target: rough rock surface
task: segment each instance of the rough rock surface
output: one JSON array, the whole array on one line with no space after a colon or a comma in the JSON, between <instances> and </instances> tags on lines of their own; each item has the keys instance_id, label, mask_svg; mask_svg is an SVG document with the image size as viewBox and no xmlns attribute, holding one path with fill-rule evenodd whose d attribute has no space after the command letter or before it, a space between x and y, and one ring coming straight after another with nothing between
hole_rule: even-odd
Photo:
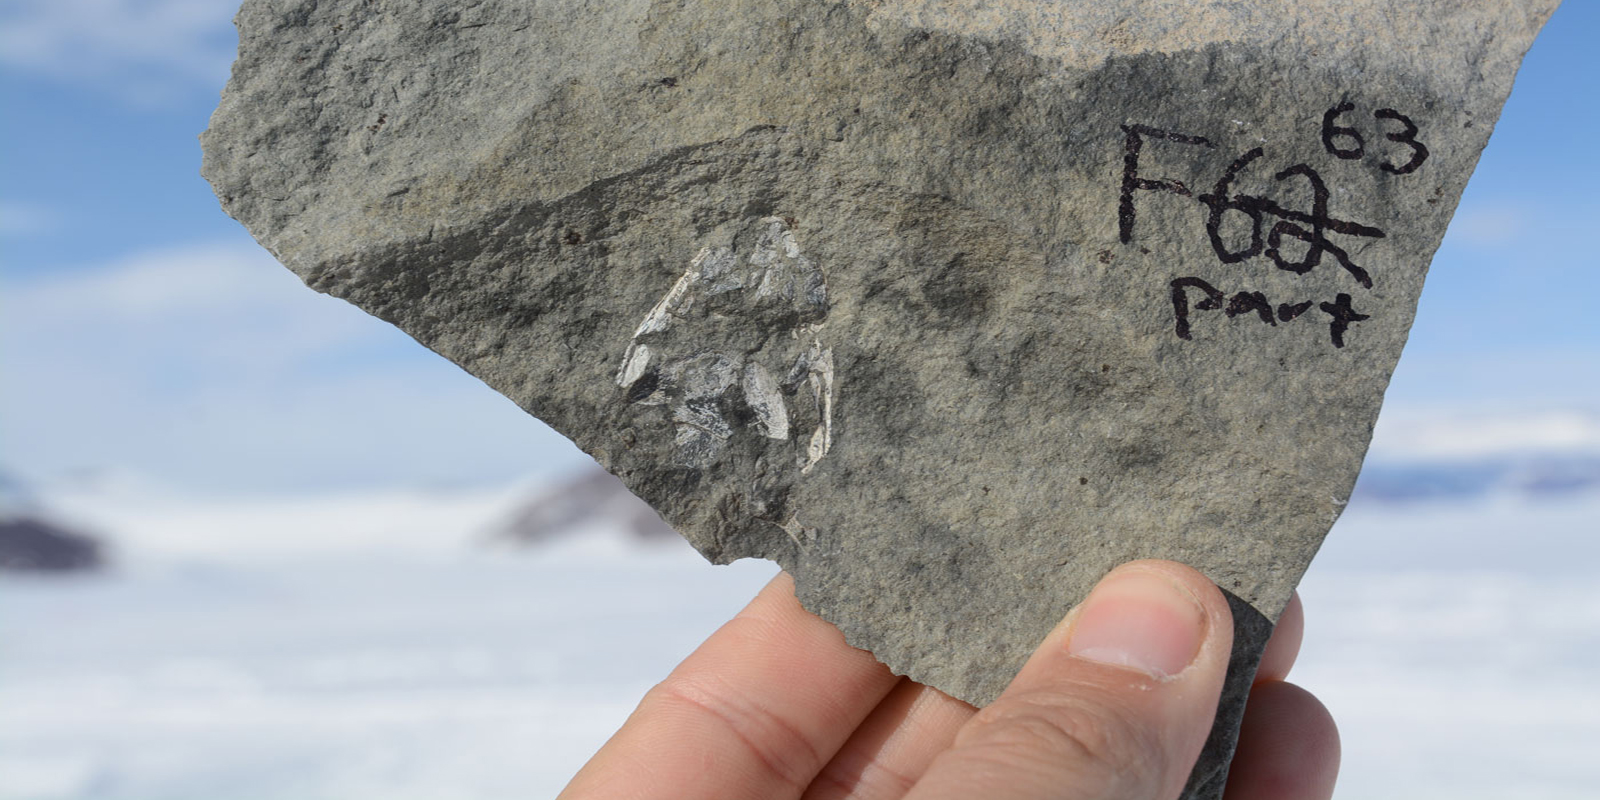
<instances>
[{"instance_id":1,"label":"rough rock surface","mask_svg":"<svg viewBox=\"0 0 1600 800\"><path fill-rule=\"evenodd\" d=\"M247 0L239 16L240 58L205 140L205 172L229 212L307 283L387 319L573 438L713 560L771 557L795 575L803 603L896 670L978 704L994 698L1038 639L1113 565L1142 556L1176 559L1200 568L1232 594L1238 622L1235 668L1212 741L1191 782L1191 796L1216 796L1260 644L1350 492L1435 248L1510 88L1518 62L1557 0L1107 0L1095 3L903 0L548 0L536 1Z\"/></svg>"}]
</instances>

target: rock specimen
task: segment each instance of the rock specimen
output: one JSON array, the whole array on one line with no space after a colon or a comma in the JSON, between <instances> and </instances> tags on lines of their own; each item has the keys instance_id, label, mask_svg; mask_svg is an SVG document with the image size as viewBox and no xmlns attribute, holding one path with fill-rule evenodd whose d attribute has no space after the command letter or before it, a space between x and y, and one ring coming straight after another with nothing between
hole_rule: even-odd
<instances>
[{"instance_id":1,"label":"rock specimen","mask_svg":"<svg viewBox=\"0 0 1600 800\"><path fill-rule=\"evenodd\" d=\"M239 16L240 56L205 141L205 172L229 212L307 283L390 321L562 431L651 504L712 561L770 557L794 574L802 602L897 671L978 704L994 698L1040 637L1112 566L1142 556L1189 562L1231 593L1238 625L1234 675L1189 795L1218 795L1240 708L1263 638L1349 494L1433 254L1528 46L1557 0L942 2L935 0L652 0L426 3L355 0L247 0Z\"/></svg>"}]
</instances>

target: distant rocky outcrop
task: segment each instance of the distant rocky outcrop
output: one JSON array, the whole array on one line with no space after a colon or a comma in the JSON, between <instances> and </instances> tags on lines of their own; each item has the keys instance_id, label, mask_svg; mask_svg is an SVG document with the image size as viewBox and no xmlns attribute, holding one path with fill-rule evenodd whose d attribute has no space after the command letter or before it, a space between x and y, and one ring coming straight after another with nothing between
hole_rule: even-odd
<instances>
[{"instance_id":1,"label":"distant rocky outcrop","mask_svg":"<svg viewBox=\"0 0 1600 800\"><path fill-rule=\"evenodd\" d=\"M30 516L0 519L0 571L58 573L97 570L105 566L104 549L99 541L87 535L69 530L54 523Z\"/></svg>"},{"instance_id":2,"label":"distant rocky outcrop","mask_svg":"<svg viewBox=\"0 0 1600 800\"><path fill-rule=\"evenodd\" d=\"M544 488L516 509L505 524L495 532L495 538L523 545L540 545L587 528L605 527L624 531L639 540L669 540L677 535L650 506L631 493L618 478L596 467L563 482Z\"/></svg>"},{"instance_id":3,"label":"distant rocky outcrop","mask_svg":"<svg viewBox=\"0 0 1600 800\"><path fill-rule=\"evenodd\" d=\"M1600 454L1577 454L1508 455L1470 459L1394 461L1369 463L1362 473L1352 496L1352 503L1392 505L1451 502L1458 503L1493 497L1524 498L1530 500L1554 500L1600 492Z\"/></svg>"}]
</instances>

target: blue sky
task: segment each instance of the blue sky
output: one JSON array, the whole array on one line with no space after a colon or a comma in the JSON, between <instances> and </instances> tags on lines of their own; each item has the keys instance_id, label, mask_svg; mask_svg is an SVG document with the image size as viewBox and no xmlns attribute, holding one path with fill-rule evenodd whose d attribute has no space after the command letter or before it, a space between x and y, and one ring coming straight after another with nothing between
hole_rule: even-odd
<instances>
[{"instance_id":1,"label":"blue sky","mask_svg":"<svg viewBox=\"0 0 1600 800\"><path fill-rule=\"evenodd\" d=\"M108 468L194 489L240 493L491 482L581 462L570 445L490 390L380 321L304 288L222 213L199 171L198 142L233 58L232 4L219 0L9 0L0 10L0 467L38 480ZM1413 335L1392 386L1386 418L1419 419L1474 409L1512 415L1578 411L1600 415L1600 258L1591 242L1600 217L1600 154L1591 141L1600 124L1594 39L1600 32L1600 3L1568 0L1534 47L1429 277Z\"/></svg>"}]
</instances>

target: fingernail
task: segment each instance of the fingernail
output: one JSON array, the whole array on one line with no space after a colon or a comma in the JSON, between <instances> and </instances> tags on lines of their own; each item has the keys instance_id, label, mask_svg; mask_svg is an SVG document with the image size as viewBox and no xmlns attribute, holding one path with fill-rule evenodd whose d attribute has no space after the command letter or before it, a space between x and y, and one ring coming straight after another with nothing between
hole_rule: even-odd
<instances>
[{"instance_id":1,"label":"fingernail","mask_svg":"<svg viewBox=\"0 0 1600 800\"><path fill-rule=\"evenodd\" d=\"M1075 620L1067 647L1070 655L1087 660L1134 669L1160 680L1179 674L1195 659L1205 635L1205 613L1197 600L1188 590L1162 574L1142 569L1125 569L1111 573L1092 591Z\"/></svg>"}]
</instances>

